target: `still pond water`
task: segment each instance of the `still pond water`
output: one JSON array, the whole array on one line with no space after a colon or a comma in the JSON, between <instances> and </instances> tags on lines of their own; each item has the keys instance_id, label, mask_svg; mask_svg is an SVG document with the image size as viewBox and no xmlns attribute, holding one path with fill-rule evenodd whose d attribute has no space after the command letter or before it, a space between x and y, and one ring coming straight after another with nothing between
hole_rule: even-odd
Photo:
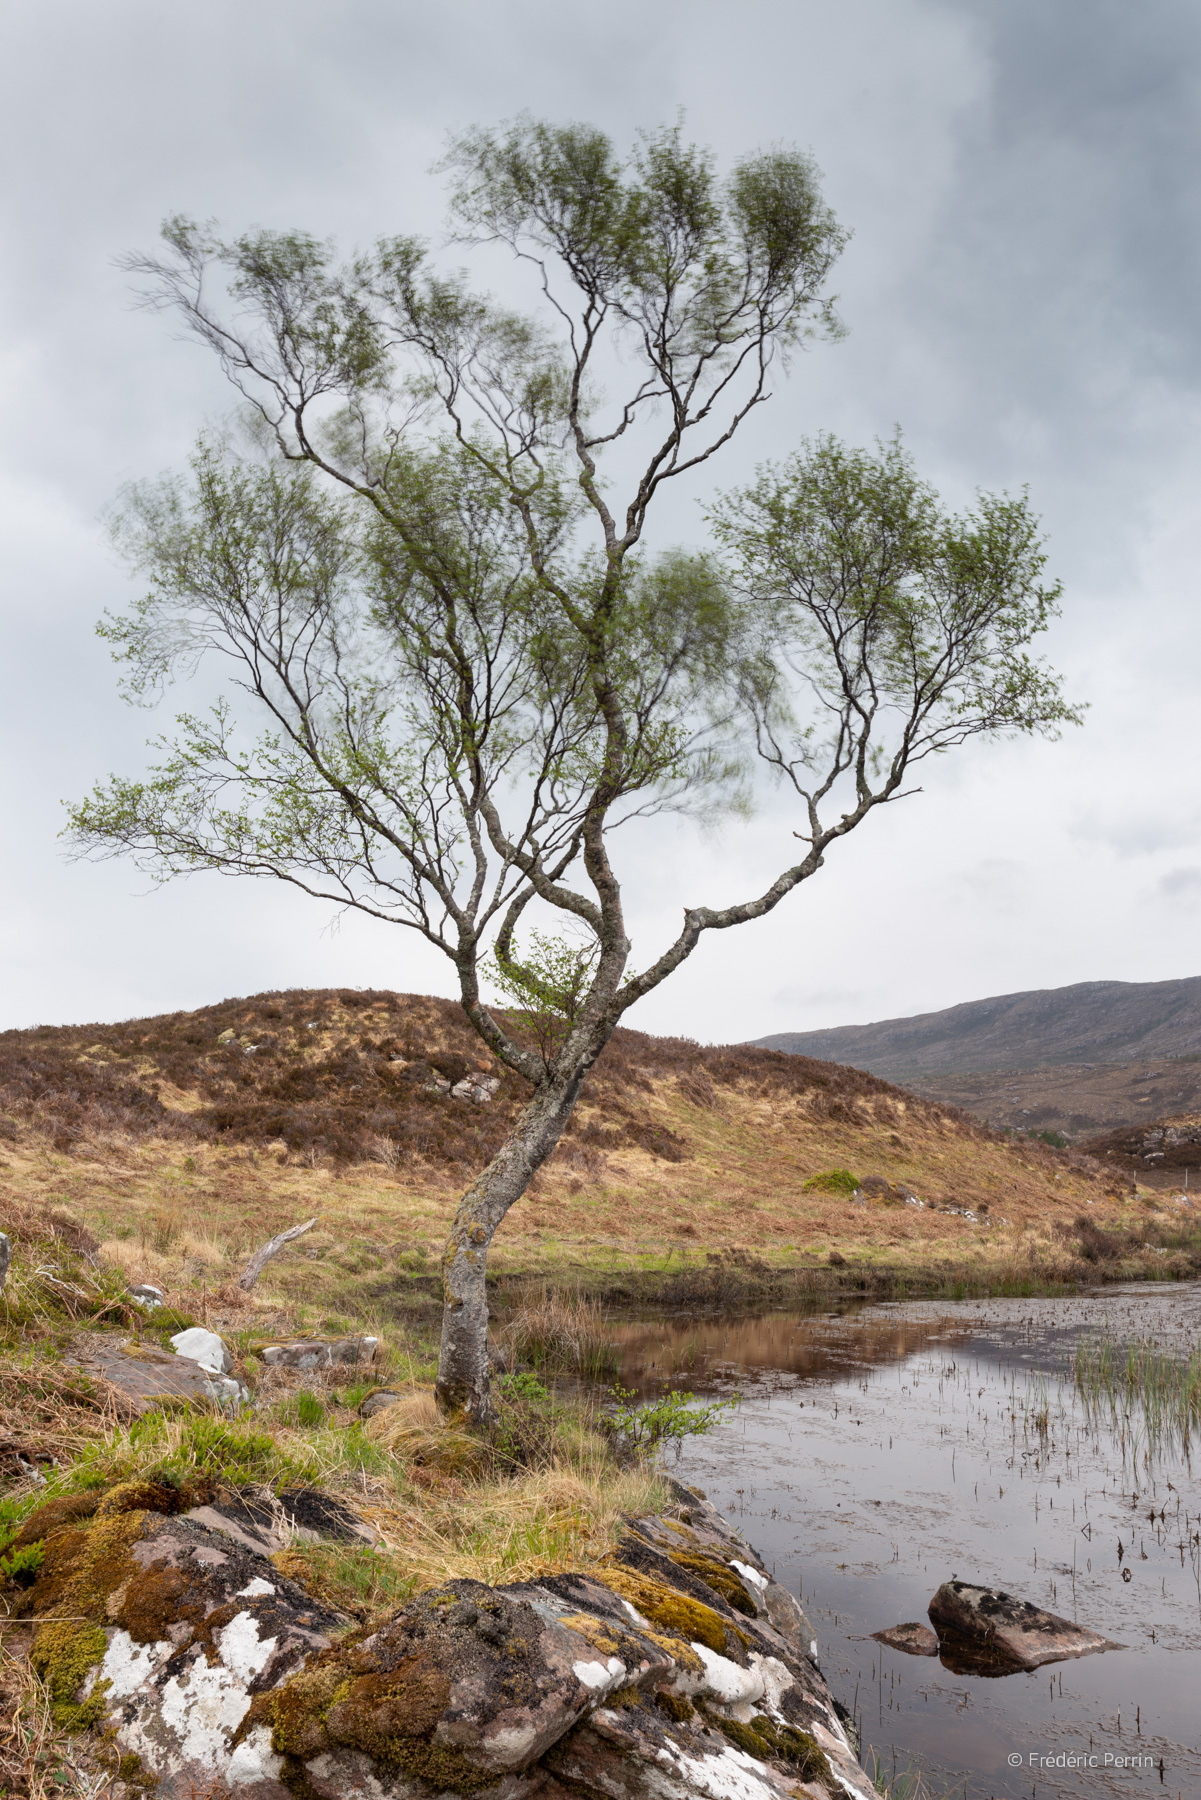
<instances>
[{"instance_id":1,"label":"still pond water","mask_svg":"<svg viewBox=\"0 0 1201 1800\"><path fill-rule=\"evenodd\" d=\"M741 1402L710 1437L687 1440L670 1472L707 1492L802 1600L817 1634L821 1664L838 1698L857 1718L868 1767L876 1754L884 1780L920 1769L931 1792L978 1800L1164 1796L1201 1800L1201 1446L1162 1441L1150 1449L1137 1416L1089 1415L1068 1372L1077 1341L1100 1334L1186 1353L1201 1345L1201 1284L1140 1285L1072 1299L900 1303L803 1316L780 1314L735 1322L628 1323L620 1327L624 1383L647 1396L672 1385L709 1397L741 1392ZM923 1621L936 1586L955 1575L1025 1598L1121 1642L1126 1648L997 1679L965 1675L873 1643L870 1633L907 1620Z\"/></svg>"}]
</instances>

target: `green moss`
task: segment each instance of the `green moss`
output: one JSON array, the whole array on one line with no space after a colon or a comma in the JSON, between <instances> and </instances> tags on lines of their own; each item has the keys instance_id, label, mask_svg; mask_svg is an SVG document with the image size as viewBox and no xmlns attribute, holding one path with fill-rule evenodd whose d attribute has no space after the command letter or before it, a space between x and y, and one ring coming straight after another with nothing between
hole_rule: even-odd
<instances>
[{"instance_id":1,"label":"green moss","mask_svg":"<svg viewBox=\"0 0 1201 1800\"><path fill-rule=\"evenodd\" d=\"M845 1168L836 1168L815 1175L806 1180L803 1185L803 1191L815 1191L851 1196L860 1188L859 1178Z\"/></svg>"},{"instance_id":2,"label":"green moss","mask_svg":"<svg viewBox=\"0 0 1201 1800\"><path fill-rule=\"evenodd\" d=\"M678 1566L697 1574L735 1610L747 1616L755 1617L756 1610L736 1572L718 1557L686 1552L669 1552L669 1560Z\"/></svg>"},{"instance_id":3,"label":"green moss","mask_svg":"<svg viewBox=\"0 0 1201 1800\"><path fill-rule=\"evenodd\" d=\"M721 1616L713 1609L648 1576L624 1569L604 1568L595 1577L616 1594L634 1604L642 1614L674 1638L681 1639L687 1644L696 1641L719 1653L727 1652L727 1630Z\"/></svg>"},{"instance_id":4,"label":"green moss","mask_svg":"<svg viewBox=\"0 0 1201 1800\"><path fill-rule=\"evenodd\" d=\"M99 1623L107 1617L108 1598L138 1570L128 1551L144 1532L146 1512L118 1513L89 1523L62 1526L46 1535L44 1559L36 1583L14 1610L18 1615L75 1614Z\"/></svg>"},{"instance_id":5,"label":"green moss","mask_svg":"<svg viewBox=\"0 0 1201 1800\"><path fill-rule=\"evenodd\" d=\"M450 1679L443 1670L419 1654L404 1659L394 1671L353 1676L348 1672L343 1649L324 1653L273 1693L264 1696L241 1726L240 1736L257 1717L266 1717L272 1728L272 1748L285 1759L280 1778L299 1796L307 1800L309 1786L303 1764L336 1744L363 1751L382 1766L400 1769L439 1791L471 1792L495 1784L495 1772L483 1771L455 1749L429 1741L450 1699Z\"/></svg>"},{"instance_id":6,"label":"green moss","mask_svg":"<svg viewBox=\"0 0 1201 1800\"><path fill-rule=\"evenodd\" d=\"M748 1725L710 1712L708 1718L731 1742L747 1753L760 1759L781 1762L794 1769L802 1780L821 1782L832 1795L838 1790L829 1761L814 1737L792 1726L781 1725L763 1715L757 1715Z\"/></svg>"},{"instance_id":7,"label":"green moss","mask_svg":"<svg viewBox=\"0 0 1201 1800\"><path fill-rule=\"evenodd\" d=\"M694 1707L686 1697L678 1696L661 1690L655 1697L655 1705L670 1718L680 1723L688 1722L694 1715Z\"/></svg>"},{"instance_id":8,"label":"green moss","mask_svg":"<svg viewBox=\"0 0 1201 1800\"><path fill-rule=\"evenodd\" d=\"M111 1684L106 1680L98 1681L87 1699L81 1702L78 1696L89 1673L101 1663L108 1647L105 1632L97 1626L80 1626L76 1620L49 1623L42 1626L35 1635L31 1655L32 1666L48 1688L52 1715L56 1724L67 1731L80 1731L97 1723L105 1710L105 1697Z\"/></svg>"}]
</instances>

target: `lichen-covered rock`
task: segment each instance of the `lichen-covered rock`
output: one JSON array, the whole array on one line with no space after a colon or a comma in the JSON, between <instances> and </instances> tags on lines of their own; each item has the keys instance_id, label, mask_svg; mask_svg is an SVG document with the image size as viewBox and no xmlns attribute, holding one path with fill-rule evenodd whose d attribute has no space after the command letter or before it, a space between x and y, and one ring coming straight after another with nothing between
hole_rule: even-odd
<instances>
[{"instance_id":1,"label":"lichen-covered rock","mask_svg":"<svg viewBox=\"0 0 1201 1800\"><path fill-rule=\"evenodd\" d=\"M441 1794L491 1800L797 1800L801 1796L877 1800L815 1661L816 1645L800 1607L713 1509L680 1488L669 1515L633 1521L613 1558L602 1567L496 1588L461 1579L423 1594L370 1630L311 1600L255 1548L253 1502L221 1501L212 1530L171 1491L142 1480L93 1498L88 1515L60 1502L41 1509L42 1568L15 1609L35 1624L35 1654L65 1724L111 1726L120 1755L136 1755L167 1800L225 1785L253 1800L428 1800ZM229 1532L239 1503L249 1507L245 1542Z\"/></svg>"},{"instance_id":2,"label":"lichen-covered rock","mask_svg":"<svg viewBox=\"0 0 1201 1800\"><path fill-rule=\"evenodd\" d=\"M16 1609L35 1625L32 1658L50 1689L60 1721L73 1730L92 1723L112 1727L120 1754L137 1756L171 1800L182 1800L219 1779L244 1786L248 1800L289 1800L277 1777L280 1763L265 1732L234 1739L258 1692L275 1685L348 1625L344 1615L314 1602L262 1557L186 1518L138 1510L132 1490L150 1483L131 1483L106 1495L91 1517L43 1523L44 1560L36 1582Z\"/></svg>"},{"instance_id":3,"label":"lichen-covered rock","mask_svg":"<svg viewBox=\"0 0 1201 1800\"><path fill-rule=\"evenodd\" d=\"M954 1580L942 1584L929 1603L929 1616L937 1632L942 1660L949 1668L963 1672L1002 1675L1123 1647L1081 1626L1000 1591Z\"/></svg>"},{"instance_id":4,"label":"lichen-covered rock","mask_svg":"<svg viewBox=\"0 0 1201 1800\"><path fill-rule=\"evenodd\" d=\"M907 1654L923 1656L937 1656L939 1652L939 1641L934 1631L919 1622L906 1622L871 1634L874 1639L884 1645Z\"/></svg>"},{"instance_id":5,"label":"lichen-covered rock","mask_svg":"<svg viewBox=\"0 0 1201 1800\"><path fill-rule=\"evenodd\" d=\"M304 1371L336 1365L357 1365L374 1361L379 1340L371 1335L338 1339L313 1339L266 1346L260 1352L263 1361L269 1366L288 1367Z\"/></svg>"}]
</instances>

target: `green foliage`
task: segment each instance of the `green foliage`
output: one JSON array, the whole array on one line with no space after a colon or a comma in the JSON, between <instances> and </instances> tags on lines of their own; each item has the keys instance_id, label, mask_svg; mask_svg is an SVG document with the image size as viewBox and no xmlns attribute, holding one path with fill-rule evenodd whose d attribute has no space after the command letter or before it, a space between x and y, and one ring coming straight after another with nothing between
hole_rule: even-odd
<instances>
[{"instance_id":1,"label":"green foliage","mask_svg":"<svg viewBox=\"0 0 1201 1800\"><path fill-rule=\"evenodd\" d=\"M321 1427L325 1424L327 1416L327 1408L319 1396L311 1391L305 1390L297 1395L294 1404L295 1419L298 1425L305 1428Z\"/></svg>"},{"instance_id":2,"label":"green foliage","mask_svg":"<svg viewBox=\"0 0 1201 1800\"><path fill-rule=\"evenodd\" d=\"M609 1391L615 1403L606 1415L607 1425L638 1454L653 1455L664 1442L680 1442L688 1435L704 1435L716 1428L726 1414L739 1404L739 1397L703 1405L694 1404L694 1395L673 1389L654 1401L638 1402L635 1391L614 1385Z\"/></svg>"},{"instance_id":3,"label":"green foliage","mask_svg":"<svg viewBox=\"0 0 1201 1800\"><path fill-rule=\"evenodd\" d=\"M803 1191L815 1191L850 1196L860 1190L860 1179L847 1169L836 1168L810 1177L803 1183Z\"/></svg>"},{"instance_id":4,"label":"green foliage","mask_svg":"<svg viewBox=\"0 0 1201 1800\"><path fill-rule=\"evenodd\" d=\"M12 1551L0 1558L0 1578L20 1586L32 1585L42 1565L45 1555L44 1545L40 1540Z\"/></svg>"},{"instance_id":5,"label":"green foliage","mask_svg":"<svg viewBox=\"0 0 1201 1800\"><path fill-rule=\"evenodd\" d=\"M1069 1145L1069 1139L1063 1134L1054 1130L1044 1130L1026 1134L1034 1141L1041 1142L1058 1149L1066 1149Z\"/></svg>"},{"instance_id":6,"label":"green foliage","mask_svg":"<svg viewBox=\"0 0 1201 1800\"><path fill-rule=\"evenodd\" d=\"M985 494L961 517L945 512L933 487L919 478L898 436L871 455L824 435L709 510L717 538L734 560L739 588L764 619L764 648L748 690L770 764L815 805L832 786L831 771L852 778L861 805L892 797L907 766L974 736L1036 732L1053 735L1082 716L1063 699L1058 678L1027 647L1057 617L1060 588L1042 581L1046 558L1037 521L1026 498ZM794 689L785 677L789 668L804 669L804 685Z\"/></svg>"}]
</instances>

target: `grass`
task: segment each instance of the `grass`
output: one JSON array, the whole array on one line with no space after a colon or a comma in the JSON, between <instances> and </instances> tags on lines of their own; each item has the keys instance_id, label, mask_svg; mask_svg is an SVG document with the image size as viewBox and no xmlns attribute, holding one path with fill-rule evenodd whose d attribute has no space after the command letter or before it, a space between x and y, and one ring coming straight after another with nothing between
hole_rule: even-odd
<instances>
[{"instance_id":1,"label":"grass","mask_svg":"<svg viewBox=\"0 0 1201 1800\"><path fill-rule=\"evenodd\" d=\"M890 1765L885 1765L876 1749L868 1749L865 1770L885 1800L960 1800L961 1796L966 1800L966 1781L956 1781L951 1785L940 1779L934 1785L929 1777L918 1765L908 1764L898 1770L894 1753Z\"/></svg>"},{"instance_id":2,"label":"grass","mask_svg":"<svg viewBox=\"0 0 1201 1800\"><path fill-rule=\"evenodd\" d=\"M0 1795L12 1800L91 1800L106 1785L89 1752L54 1725L50 1695L26 1657L0 1649Z\"/></svg>"},{"instance_id":3,"label":"grass","mask_svg":"<svg viewBox=\"0 0 1201 1800\"><path fill-rule=\"evenodd\" d=\"M1140 1428L1150 1448L1171 1443L1187 1450L1201 1422L1201 1349L1184 1356L1165 1353L1152 1339L1123 1343L1108 1337L1093 1337L1077 1345L1072 1370L1078 1392L1093 1412L1106 1411L1114 1421Z\"/></svg>"},{"instance_id":4,"label":"grass","mask_svg":"<svg viewBox=\"0 0 1201 1800\"><path fill-rule=\"evenodd\" d=\"M100 1241L104 1262L132 1280L151 1280L233 1328L264 1316L264 1301L317 1328L323 1316L436 1323L439 1255L459 1196L515 1116L523 1095L509 1076L488 1108L436 1093L426 1076L485 1055L454 1005L427 997L333 992L267 996L125 1025L0 1034L0 1127L0 1199L70 1213ZM1007 1271L1022 1270L1036 1282L1079 1279L1085 1260L1073 1224L1087 1206L1102 1225L1146 1225L1129 1183L1036 1141L1003 1139L961 1115L858 1072L747 1047L712 1048L623 1031L598 1063L561 1145L498 1231L489 1259L495 1276L617 1301L709 1280L710 1258L722 1259L727 1290L764 1291L756 1269L778 1284L909 1281L927 1290L942 1280L972 1279L986 1288ZM253 1249L277 1230L318 1213L319 1225L267 1269L250 1302L230 1285ZM1157 1273L1192 1273L1201 1251L1194 1235L1161 1242ZM923 1208L882 1204L872 1180L922 1196ZM1134 1242L1112 1274L1137 1273L1152 1253ZM252 1057L217 1040L230 1028L259 1047ZM827 1191L836 1171L859 1172L866 1204L852 1204L853 1174ZM830 1273L832 1251L850 1273Z\"/></svg>"},{"instance_id":5,"label":"grass","mask_svg":"<svg viewBox=\"0 0 1201 1800\"><path fill-rule=\"evenodd\" d=\"M605 1326L602 1308L597 1298L583 1293L577 1288L552 1289L544 1283L522 1295L499 1335L503 1346L514 1357L528 1361L541 1370L553 1373L573 1373L594 1381L615 1375L620 1365L620 1354Z\"/></svg>"}]
</instances>

